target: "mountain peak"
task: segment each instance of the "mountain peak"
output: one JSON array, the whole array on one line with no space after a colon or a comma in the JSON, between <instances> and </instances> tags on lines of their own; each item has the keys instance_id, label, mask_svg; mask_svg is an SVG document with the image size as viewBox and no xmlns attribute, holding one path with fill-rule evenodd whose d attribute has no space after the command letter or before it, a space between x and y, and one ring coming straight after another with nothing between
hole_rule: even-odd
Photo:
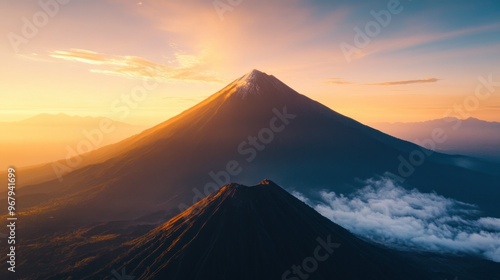
<instances>
[{"instance_id":1,"label":"mountain peak","mask_svg":"<svg viewBox=\"0 0 500 280\"><path fill-rule=\"evenodd\" d=\"M247 186L235 183L230 183L220 188L218 192L214 194L214 197L231 198L239 197L240 198L248 198L248 196L256 195L253 193L266 192L270 191L275 188L279 188L279 186L270 180L265 179L256 185L252 186Z\"/></svg>"},{"instance_id":2,"label":"mountain peak","mask_svg":"<svg viewBox=\"0 0 500 280\"><path fill-rule=\"evenodd\" d=\"M233 97L238 97L242 99L247 99L249 96L264 95L285 93L287 92L294 91L282 82L275 77L259 70L254 69L236 80L227 87L228 91L225 96L226 98Z\"/></svg>"},{"instance_id":3,"label":"mountain peak","mask_svg":"<svg viewBox=\"0 0 500 280\"><path fill-rule=\"evenodd\" d=\"M257 94L261 93L261 85L271 78L273 76L270 76L265 73L258 70L254 69L240 78L236 82L237 86L237 90L234 94L243 98L247 97L250 94Z\"/></svg>"},{"instance_id":4,"label":"mountain peak","mask_svg":"<svg viewBox=\"0 0 500 280\"><path fill-rule=\"evenodd\" d=\"M124 244L115 252L108 254L113 257L113 263L103 256L102 262L111 263L113 267L125 266L139 279L233 279L248 280L299 279L292 270L296 263L305 265L304 256L311 256L311 251L321 258L321 266L313 259L318 268L310 279L401 279L403 275L408 276L406 262L398 260L392 251L376 247L359 239L344 229L330 221L274 183L264 179L259 185L248 187L233 183L225 185L219 192L203 199L199 203L144 235ZM414 269L406 279L422 279L418 270ZM111 264L92 276L109 275Z\"/></svg>"},{"instance_id":5,"label":"mountain peak","mask_svg":"<svg viewBox=\"0 0 500 280\"><path fill-rule=\"evenodd\" d=\"M260 185L276 185L274 182L268 179L266 179L262 180L259 184Z\"/></svg>"},{"instance_id":6,"label":"mountain peak","mask_svg":"<svg viewBox=\"0 0 500 280\"><path fill-rule=\"evenodd\" d=\"M246 81L249 82L257 82L259 78L260 79L265 78L271 76L254 68L253 70L244 75L241 79Z\"/></svg>"}]
</instances>

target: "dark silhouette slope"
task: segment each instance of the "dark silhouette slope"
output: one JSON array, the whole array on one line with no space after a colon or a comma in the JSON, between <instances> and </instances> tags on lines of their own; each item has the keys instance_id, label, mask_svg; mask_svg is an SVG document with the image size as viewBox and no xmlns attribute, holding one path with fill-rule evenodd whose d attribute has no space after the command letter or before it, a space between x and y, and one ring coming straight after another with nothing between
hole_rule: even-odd
<instances>
[{"instance_id":1,"label":"dark silhouette slope","mask_svg":"<svg viewBox=\"0 0 500 280\"><path fill-rule=\"evenodd\" d=\"M373 280L452 279L458 274L462 280L494 280L500 273L500 264L473 258L425 253L396 251L363 241L329 220L269 180L264 180L258 186L248 187L232 183L227 185L168 221L133 239L120 241L114 238L113 230L109 230L104 234L96 235L96 229L79 229L74 233L84 238L77 241L82 244L73 249L64 245L68 242L76 242L69 236L60 236L52 240L45 239L39 248L33 245L29 252L47 250L58 258L52 260L40 258L28 265L20 265L18 276L24 279L118 279L247 280L259 279L263 280L282 279L286 280L309 279L331 280L335 279L348 280L352 279ZM58 243L54 246L46 246L46 243ZM105 242L103 246L97 246L100 241ZM22 254L24 260L29 255ZM9 272L3 271L0 276Z\"/></svg>"},{"instance_id":2,"label":"dark silhouette slope","mask_svg":"<svg viewBox=\"0 0 500 280\"><path fill-rule=\"evenodd\" d=\"M257 186L249 187L233 184L226 185L215 194L205 199L168 222L117 250L125 252L99 273L91 277L106 277L113 268L125 267L128 275L134 276L138 279L210 279L227 280L231 279L248 280L294 279L300 275L312 279L422 279L422 272L397 259L395 254L387 250L370 245L360 240L342 228L334 224L272 182L266 180ZM292 265L303 266L293 271Z\"/></svg>"}]
</instances>

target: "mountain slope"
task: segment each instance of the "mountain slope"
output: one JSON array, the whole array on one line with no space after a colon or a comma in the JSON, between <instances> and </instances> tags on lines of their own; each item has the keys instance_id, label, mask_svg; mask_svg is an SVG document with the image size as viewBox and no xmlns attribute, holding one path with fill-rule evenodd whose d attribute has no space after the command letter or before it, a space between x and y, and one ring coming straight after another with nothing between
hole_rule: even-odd
<instances>
[{"instance_id":1,"label":"mountain slope","mask_svg":"<svg viewBox=\"0 0 500 280\"><path fill-rule=\"evenodd\" d=\"M321 215L271 181L265 180L256 186L250 187L232 183L227 185L170 220L146 232L136 232L133 240L119 239L110 227L104 232L97 227L90 229L77 229L69 235L64 235L51 239L41 238L41 242L22 255L18 276L24 279L218 279L283 279L287 280L306 279L384 279L428 279L433 280L452 279L458 274L462 280L499 280L500 264L471 257L427 253L396 251L363 241ZM32 255L44 250L48 250L48 258L38 257L36 262L25 261L35 259ZM0 277L10 272L2 271Z\"/></svg>"},{"instance_id":2,"label":"mountain slope","mask_svg":"<svg viewBox=\"0 0 500 280\"><path fill-rule=\"evenodd\" d=\"M55 264L65 267L76 258L92 258L97 252L132 239L183 211L230 181L237 181L247 185L264 177L274 178L279 183L313 198L321 190L348 193L365 186L359 181L391 172L398 175L402 157L408 159L416 152L429 153L415 145L392 137L345 117L293 90L274 77L254 70L194 107L163 123L125 140L84 155L84 160L75 166L60 180L54 179L18 188L16 195L18 216L23 222L18 225L20 246L19 251L25 264L43 260L43 269L54 269ZM497 199L500 195L500 177L477 166L474 160L432 153L405 179L404 188L417 188L422 192L432 192L461 201L476 204L489 216L500 216ZM19 185L25 184L33 172L40 178L54 173L50 164L40 168L17 173ZM56 164L68 164L66 159ZM500 170L496 164L491 169Z\"/></svg>"},{"instance_id":3,"label":"mountain slope","mask_svg":"<svg viewBox=\"0 0 500 280\"><path fill-rule=\"evenodd\" d=\"M390 260L388 256L381 255L376 248L366 244L324 218L270 181L264 181L257 186L249 187L234 184L226 185L215 194L210 196L158 228L131 242L128 250L117 259L111 262L115 267L125 264L130 274L140 279L290 279L298 276L291 272L292 265L296 264L300 266L305 258L309 257L313 258L315 250L319 248L316 255L324 261L310 260L310 268L302 269L302 273L316 279L400 279L407 274L409 279L418 279L417 275L400 266L396 270L391 261L400 264L397 260ZM102 270L102 276L107 276L111 266Z\"/></svg>"},{"instance_id":4,"label":"mountain slope","mask_svg":"<svg viewBox=\"0 0 500 280\"><path fill-rule=\"evenodd\" d=\"M327 189L338 192L350 192L356 188L357 178L364 179L390 172L398 175L402 157L408 158L413 151L423 153L419 147L386 135L341 115L293 90L274 77L254 70L194 107L171 119L138 135L90 153L88 162L63 177L63 181L54 180L22 188L19 193L22 197L24 214L35 223L40 220L36 213L54 218L50 220L58 225L78 225L122 219L135 219L161 212L166 216L171 217L230 181L253 182L264 176L276 178L278 182L307 194L312 190ZM406 180L407 185L428 193L434 191L442 195L478 205L492 215L500 215L495 196L500 194L500 181L498 177L458 166L454 158L435 153L426 158ZM37 228L40 233L53 228L50 223ZM471 159L469 166L475 164Z\"/></svg>"}]
</instances>

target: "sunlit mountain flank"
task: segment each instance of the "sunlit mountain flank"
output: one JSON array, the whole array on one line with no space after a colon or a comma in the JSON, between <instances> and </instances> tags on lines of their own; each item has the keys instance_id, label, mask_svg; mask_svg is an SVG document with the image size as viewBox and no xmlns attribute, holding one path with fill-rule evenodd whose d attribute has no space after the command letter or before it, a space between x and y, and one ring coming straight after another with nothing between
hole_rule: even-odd
<instances>
[{"instance_id":1,"label":"sunlit mountain flank","mask_svg":"<svg viewBox=\"0 0 500 280\"><path fill-rule=\"evenodd\" d=\"M138 0L28 0L0 2L0 62L0 219L0 280L78 280L419 280L500 280L500 1L362 0L200 0L178 1Z\"/></svg>"},{"instance_id":2,"label":"sunlit mountain flank","mask_svg":"<svg viewBox=\"0 0 500 280\"><path fill-rule=\"evenodd\" d=\"M68 164L72 159L61 160L41 167L19 172L20 176L29 177L31 172L44 174L46 168L68 168L68 172L59 174L60 178L20 187L17 196L24 203L17 209L25 222L20 227L25 247L20 249L27 259L46 259L65 269L55 273L33 264L26 275L44 275L52 277L81 269L82 275L88 275L92 269L104 273L111 259L105 252L116 246L117 253L128 249L127 240L141 240L141 236L152 230L145 238L167 240L158 258L150 261L170 263L168 254L186 254L185 250L177 248L171 234L186 235L179 228L187 227L193 236L203 228L192 226L190 217L202 224L206 224L206 215L196 209L206 207L211 209L214 204L204 205L215 198L246 192L233 186L217 192L220 187L231 182L248 183L262 177L272 178L310 202L321 201L323 191L348 194L365 187L370 180L387 180L409 190L415 188L424 193L434 193L470 205L483 212L484 218L497 215L498 174L484 167L486 163L474 159L440 154L387 135L339 114L295 91L273 76L253 69L194 107L163 123L120 142L85 154L80 166L70 168ZM377 236L355 232L365 242L397 248L406 252L416 248L396 246L395 241L381 242ZM225 215L217 225L219 231L231 230L237 218L248 227L248 214L242 213L241 217L234 213L233 221L225 221ZM171 274L170 268L144 274L140 270L151 271L146 260L142 264L136 263L136 271L145 278ZM131 262L142 249L131 249L135 252L123 254L122 264ZM426 156L424 165L411 165L416 152ZM419 257L415 260L405 259L410 271L429 273L423 270L413 270L411 266L423 260ZM491 270L496 266L477 258L478 265ZM494 230L488 244L495 248L498 237ZM193 208L188 207L211 194L215 196ZM152 228L179 214L177 218L156 230ZM349 279L358 279L350 271L339 272ZM485 249L486 259L496 260L495 254ZM290 214L286 209L267 209L271 213L277 211ZM396 280L399 271L385 272ZM52 250L62 250L60 255L51 257ZM477 168L462 167L463 160ZM448 259L452 263L465 261L453 259L462 253ZM240 277L243 270L228 272ZM342 225L349 228L354 225L344 221ZM446 274L454 270L441 267ZM199 252L190 257L195 262ZM276 227L283 218L276 218ZM470 252L468 259L478 254ZM273 182L270 189L278 189ZM305 231L312 225L303 225ZM193 280L198 276L185 276ZM144 248L144 254L149 254L148 249ZM308 233L310 237L320 233ZM282 253L274 252L276 258ZM433 249L428 254L437 254ZM103 252L102 259L96 259Z\"/></svg>"}]
</instances>

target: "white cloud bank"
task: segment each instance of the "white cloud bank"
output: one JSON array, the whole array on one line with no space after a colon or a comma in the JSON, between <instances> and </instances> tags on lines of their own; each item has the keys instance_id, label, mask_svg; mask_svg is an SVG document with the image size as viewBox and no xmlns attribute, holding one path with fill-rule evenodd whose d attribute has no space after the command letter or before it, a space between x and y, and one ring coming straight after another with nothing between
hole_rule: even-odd
<instances>
[{"instance_id":1,"label":"white cloud bank","mask_svg":"<svg viewBox=\"0 0 500 280\"><path fill-rule=\"evenodd\" d=\"M422 193L417 190L406 190L391 180L385 179L368 180L365 187L352 194L346 196L332 192L320 192L321 201L314 203L302 194L294 191L293 195L308 204L324 216L363 238L394 247L437 252L475 254L500 263L500 218L478 217L479 212L476 206L464 203L432 193Z\"/></svg>"}]
</instances>

